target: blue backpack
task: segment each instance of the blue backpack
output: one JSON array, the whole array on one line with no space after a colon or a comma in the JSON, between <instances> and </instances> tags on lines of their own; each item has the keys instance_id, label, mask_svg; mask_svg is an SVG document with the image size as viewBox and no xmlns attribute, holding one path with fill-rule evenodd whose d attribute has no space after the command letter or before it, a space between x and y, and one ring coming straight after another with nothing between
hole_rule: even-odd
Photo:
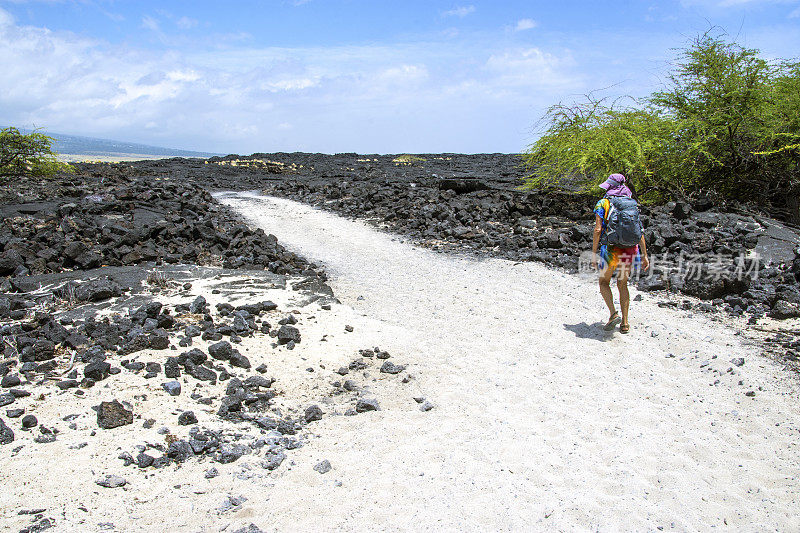
<instances>
[{"instance_id":1,"label":"blue backpack","mask_svg":"<svg viewBox=\"0 0 800 533\"><path fill-rule=\"evenodd\" d=\"M608 199L610 203L609 210L606 216L606 221L604 234L606 244L624 248L635 246L639 243L643 233L639 210L637 202L631 198L619 196L609 196Z\"/></svg>"}]
</instances>

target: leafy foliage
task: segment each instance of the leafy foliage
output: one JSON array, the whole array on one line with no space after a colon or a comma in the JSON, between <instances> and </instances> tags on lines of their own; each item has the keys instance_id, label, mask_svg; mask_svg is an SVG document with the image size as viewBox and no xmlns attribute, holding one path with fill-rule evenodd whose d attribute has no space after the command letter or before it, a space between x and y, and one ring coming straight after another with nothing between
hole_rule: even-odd
<instances>
[{"instance_id":1,"label":"leafy foliage","mask_svg":"<svg viewBox=\"0 0 800 533\"><path fill-rule=\"evenodd\" d=\"M73 171L72 167L64 163L60 163L56 158L56 154L51 150L52 138L37 132L33 132L29 134L22 134L17 128L9 127L0 130L0 181L26 176L35 177L49 176L59 171Z\"/></svg>"},{"instance_id":2,"label":"leafy foliage","mask_svg":"<svg viewBox=\"0 0 800 533\"><path fill-rule=\"evenodd\" d=\"M668 166L676 164L669 143L674 127L674 121L650 110L604 104L606 100L598 100L588 97L586 102L570 106L559 104L549 109L545 117L551 125L547 134L541 137L526 156L526 162L536 173L527 180L530 187L556 187L564 185L571 189L588 193L596 184L595 176L606 176L612 173L621 172L642 186L657 189L659 185L657 176L663 175Z\"/></svg>"},{"instance_id":3,"label":"leafy foliage","mask_svg":"<svg viewBox=\"0 0 800 533\"><path fill-rule=\"evenodd\" d=\"M610 173L621 172L631 179L645 198L656 201L699 192L733 198L785 203L786 193L800 194L800 62L780 61L771 62L761 58L757 50L744 48L720 36L708 33L694 39L686 49L680 52L665 89L625 106L588 96L586 101L572 105L558 104L549 109L543 119L547 129L523 156L531 172L527 182L528 187L565 186L574 190L588 190Z\"/></svg>"}]
</instances>

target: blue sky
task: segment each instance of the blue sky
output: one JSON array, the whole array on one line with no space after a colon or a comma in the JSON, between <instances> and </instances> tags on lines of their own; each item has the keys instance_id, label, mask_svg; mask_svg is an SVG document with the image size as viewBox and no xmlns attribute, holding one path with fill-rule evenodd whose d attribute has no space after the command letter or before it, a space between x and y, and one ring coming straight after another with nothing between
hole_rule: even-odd
<instances>
[{"instance_id":1,"label":"blue sky","mask_svg":"<svg viewBox=\"0 0 800 533\"><path fill-rule=\"evenodd\" d=\"M759 48L766 58L800 58L800 0L550 1L546 2L295 0L252 2L65 0L0 0L0 126L39 127L55 132L100 137L193 150L247 154L254 152L295 151L384 153L421 152L520 152L535 139L537 122L547 107L605 87L605 95L647 95L662 84L675 48L714 25L726 31L745 46Z\"/></svg>"}]
</instances>

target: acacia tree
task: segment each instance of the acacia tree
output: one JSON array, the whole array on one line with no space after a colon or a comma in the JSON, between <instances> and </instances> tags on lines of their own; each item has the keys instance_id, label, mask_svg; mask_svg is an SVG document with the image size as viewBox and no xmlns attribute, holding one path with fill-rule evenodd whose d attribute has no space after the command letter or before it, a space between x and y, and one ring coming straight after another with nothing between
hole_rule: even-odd
<instances>
[{"instance_id":1,"label":"acacia tree","mask_svg":"<svg viewBox=\"0 0 800 533\"><path fill-rule=\"evenodd\" d=\"M572 105L557 104L548 109L543 120L549 124L548 129L524 156L526 164L534 172L527 178L527 186L531 188L565 187L572 190L587 191L596 185L596 177L621 172L638 185L642 193L649 193L651 197L668 187L663 178L672 174L672 167L679 165L671 141L675 128L674 121L655 110L621 105L619 100L609 104L606 99L597 99L588 94L586 101Z\"/></svg>"},{"instance_id":2,"label":"acacia tree","mask_svg":"<svg viewBox=\"0 0 800 533\"><path fill-rule=\"evenodd\" d=\"M531 171L528 187L569 185L573 189L587 189L611 172L625 172L651 201L698 192L717 194L730 198L757 200L779 206L786 205L787 191L797 196L800 179L800 63L789 61L768 61L759 57L758 50L744 48L720 35L707 33L694 39L687 48L679 52L665 89L625 106L591 98L574 105L559 104L550 108L545 115L546 131L523 156Z\"/></svg>"},{"instance_id":3,"label":"acacia tree","mask_svg":"<svg viewBox=\"0 0 800 533\"><path fill-rule=\"evenodd\" d=\"M772 88L781 66L771 64L759 57L758 50L746 48L707 34L695 39L690 47L680 55L675 71L670 76L667 90L654 93L648 100L656 107L664 110L675 119L678 138L684 140L682 148L694 165L695 186L710 187L728 196L736 196L741 192L742 178L746 176L762 181L762 174L766 169L757 153L770 148L775 139L771 133L775 128L770 111L776 104Z\"/></svg>"},{"instance_id":4,"label":"acacia tree","mask_svg":"<svg viewBox=\"0 0 800 533\"><path fill-rule=\"evenodd\" d=\"M29 134L22 134L17 128L8 127L0 130L0 181L27 176L35 177L48 176L58 171L71 171L72 167L57 160L57 155L52 150L52 138L36 131Z\"/></svg>"}]
</instances>

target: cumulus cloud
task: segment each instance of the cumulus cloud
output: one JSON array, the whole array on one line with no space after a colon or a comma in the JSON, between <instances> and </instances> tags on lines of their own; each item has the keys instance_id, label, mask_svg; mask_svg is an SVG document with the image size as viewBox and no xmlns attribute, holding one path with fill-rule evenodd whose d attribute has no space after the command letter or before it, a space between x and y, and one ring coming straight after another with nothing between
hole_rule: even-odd
<instances>
[{"instance_id":1,"label":"cumulus cloud","mask_svg":"<svg viewBox=\"0 0 800 533\"><path fill-rule=\"evenodd\" d=\"M524 18L519 20L516 24L514 28L515 31L523 31L527 30L532 29L538 26L538 23L532 19L528 18Z\"/></svg>"},{"instance_id":2,"label":"cumulus cloud","mask_svg":"<svg viewBox=\"0 0 800 533\"><path fill-rule=\"evenodd\" d=\"M476 11L476 8L473 4L468 6L459 6L449 10L443 12L443 16L453 16L461 18L465 17L470 14Z\"/></svg>"},{"instance_id":3,"label":"cumulus cloud","mask_svg":"<svg viewBox=\"0 0 800 533\"><path fill-rule=\"evenodd\" d=\"M472 145L463 144L477 114L489 121L526 120L518 110L540 99L544 105L558 99L558 92L576 81L569 55L554 55L538 48L508 49L466 38L455 47L451 41L332 47L256 48L240 43L220 48L128 48L66 32L16 24L11 16L0 8L0 116L5 123L21 126L45 126L49 131L97 136L200 150L242 152L281 150L349 151L468 150L472 147L499 150L499 145L486 145L486 136L477 132ZM142 23L161 29L167 19L145 18Z\"/></svg>"}]
</instances>

